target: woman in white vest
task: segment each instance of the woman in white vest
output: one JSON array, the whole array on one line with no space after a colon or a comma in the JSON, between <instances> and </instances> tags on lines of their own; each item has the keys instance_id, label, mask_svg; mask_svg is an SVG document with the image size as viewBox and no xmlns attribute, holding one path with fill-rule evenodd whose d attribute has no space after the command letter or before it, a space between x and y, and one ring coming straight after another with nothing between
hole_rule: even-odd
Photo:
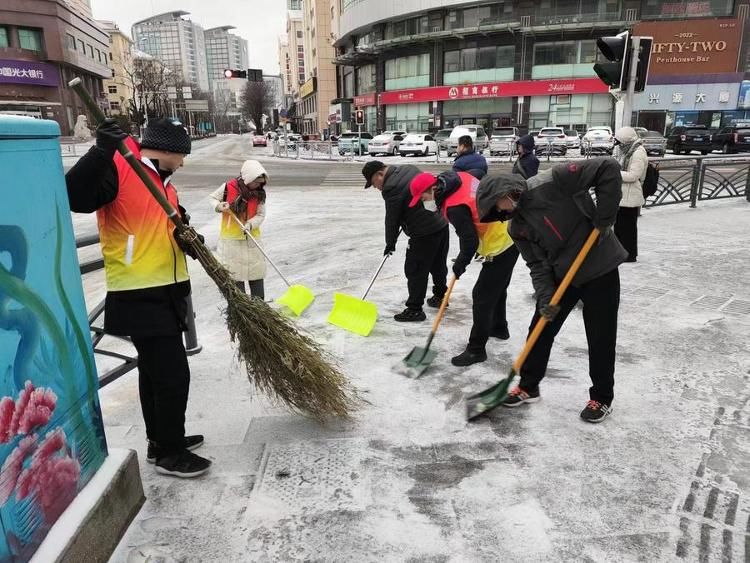
<instances>
[{"instance_id":1,"label":"woman in white vest","mask_svg":"<svg viewBox=\"0 0 750 563\"><path fill-rule=\"evenodd\" d=\"M211 195L215 211L221 214L220 236L217 246L217 256L220 261L231 273L238 286L245 292L245 282L248 282L250 295L264 300L264 280L266 273L266 265L263 255L242 227L249 231L253 239L260 244L260 226L265 219L266 199L265 187L268 181L268 175L261 164L254 160L248 160L243 163L240 176L226 182ZM238 218L241 224L236 221L234 217Z\"/></svg>"},{"instance_id":2,"label":"woman in white vest","mask_svg":"<svg viewBox=\"0 0 750 563\"><path fill-rule=\"evenodd\" d=\"M631 127L623 127L615 132L615 141L619 146L619 161L621 166L622 184L622 196L614 229L615 234L628 253L627 262L636 262L638 252L637 239L637 222L641 206L645 203L642 186L648 166L648 156L636 131Z\"/></svg>"}]
</instances>

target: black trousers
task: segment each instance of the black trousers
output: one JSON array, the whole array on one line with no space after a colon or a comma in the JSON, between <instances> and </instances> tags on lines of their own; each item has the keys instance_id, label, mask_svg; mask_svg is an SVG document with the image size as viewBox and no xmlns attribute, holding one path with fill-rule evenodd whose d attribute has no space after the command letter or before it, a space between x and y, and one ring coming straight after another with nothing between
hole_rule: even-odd
<instances>
[{"instance_id":1,"label":"black trousers","mask_svg":"<svg viewBox=\"0 0 750 563\"><path fill-rule=\"evenodd\" d=\"M189 367L181 333L165 336L133 336L132 341L138 353L139 387L140 401L148 439L154 441L166 452L181 450L183 446L185 433L185 414L187 405L190 379Z\"/></svg>"},{"instance_id":2,"label":"black trousers","mask_svg":"<svg viewBox=\"0 0 750 563\"><path fill-rule=\"evenodd\" d=\"M258 280L248 280L247 284L248 284L251 296L256 297L262 300L266 299L265 298L264 291L264 279ZM244 281L235 280L235 285L239 288L244 292L246 292L246 286Z\"/></svg>"},{"instance_id":3,"label":"black trousers","mask_svg":"<svg viewBox=\"0 0 750 563\"><path fill-rule=\"evenodd\" d=\"M506 307L507 291L512 276L513 270L519 256L519 250L513 245L501 254L493 257L490 261L485 260L480 273L473 289L472 298L473 324L469 340L468 349L473 352L483 352L491 331L507 331Z\"/></svg>"},{"instance_id":4,"label":"black trousers","mask_svg":"<svg viewBox=\"0 0 750 563\"><path fill-rule=\"evenodd\" d=\"M431 274L433 283L433 295L442 298L447 290L447 256L449 248L449 230L447 224L444 229L426 236L410 238L406 254L404 269L407 280L409 295L406 305L409 309L421 310L423 305L427 290L428 278Z\"/></svg>"},{"instance_id":5,"label":"black trousers","mask_svg":"<svg viewBox=\"0 0 750 563\"><path fill-rule=\"evenodd\" d=\"M640 208L636 207L619 207L616 222L614 226L614 230L615 234L629 255L627 260L631 262L636 260L638 254L637 235L637 222Z\"/></svg>"},{"instance_id":6,"label":"black trousers","mask_svg":"<svg viewBox=\"0 0 750 563\"><path fill-rule=\"evenodd\" d=\"M553 342L564 322L579 300L583 302L583 317L589 352L589 375L593 385L589 388L590 399L611 405L614 394L614 380L617 328L617 321L620 297L620 287L619 270L616 268L610 272L588 282L580 287L570 286L561 300L559 312L553 321L546 326L522 367L520 387L527 392L536 390L546 371ZM536 311L528 332L531 332L540 315Z\"/></svg>"}]
</instances>

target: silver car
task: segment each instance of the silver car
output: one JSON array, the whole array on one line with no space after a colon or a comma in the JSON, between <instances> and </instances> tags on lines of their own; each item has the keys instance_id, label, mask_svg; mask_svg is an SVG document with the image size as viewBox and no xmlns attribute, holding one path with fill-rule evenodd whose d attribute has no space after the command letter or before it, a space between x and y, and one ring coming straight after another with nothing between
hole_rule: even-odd
<instances>
[{"instance_id":1,"label":"silver car","mask_svg":"<svg viewBox=\"0 0 750 563\"><path fill-rule=\"evenodd\" d=\"M502 127L494 130L490 140L490 144L489 148L491 156L509 154L514 152L516 143L519 138L517 127Z\"/></svg>"},{"instance_id":2,"label":"silver car","mask_svg":"<svg viewBox=\"0 0 750 563\"><path fill-rule=\"evenodd\" d=\"M457 153L458 141L461 136L470 136L473 142L475 151L480 153L486 149L489 145L489 140L483 127L471 124L455 126L446 142L446 147L449 157Z\"/></svg>"},{"instance_id":3,"label":"silver car","mask_svg":"<svg viewBox=\"0 0 750 563\"><path fill-rule=\"evenodd\" d=\"M368 151L370 156L376 156L377 154L392 155L397 155L400 143L407 134L405 131L384 131L384 132L374 137L368 146Z\"/></svg>"},{"instance_id":4,"label":"silver car","mask_svg":"<svg viewBox=\"0 0 750 563\"><path fill-rule=\"evenodd\" d=\"M566 136L563 128L559 127L546 127L541 129L535 141L535 151L537 155L548 154L558 156L564 156L567 152L567 147Z\"/></svg>"}]
</instances>

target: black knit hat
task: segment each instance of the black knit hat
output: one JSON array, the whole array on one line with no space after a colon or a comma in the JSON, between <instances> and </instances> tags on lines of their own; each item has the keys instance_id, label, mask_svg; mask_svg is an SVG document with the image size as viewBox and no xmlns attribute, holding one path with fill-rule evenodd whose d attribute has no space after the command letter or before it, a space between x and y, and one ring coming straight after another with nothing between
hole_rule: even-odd
<instances>
[{"instance_id":1,"label":"black knit hat","mask_svg":"<svg viewBox=\"0 0 750 563\"><path fill-rule=\"evenodd\" d=\"M148 121L148 126L145 128L141 142L141 148L165 151L186 155L191 153L191 140L189 136L181 122L175 119L165 118L161 118Z\"/></svg>"}]
</instances>

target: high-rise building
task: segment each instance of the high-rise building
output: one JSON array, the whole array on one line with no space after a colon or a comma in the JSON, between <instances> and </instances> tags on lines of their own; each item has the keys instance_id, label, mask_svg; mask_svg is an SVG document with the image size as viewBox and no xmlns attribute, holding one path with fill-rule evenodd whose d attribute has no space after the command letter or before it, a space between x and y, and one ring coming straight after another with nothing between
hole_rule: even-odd
<instances>
[{"instance_id":1,"label":"high-rise building","mask_svg":"<svg viewBox=\"0 0 750 563\"><path fill-rule=\"evenodd\" d=\"M325 130L329 130L328 118L331 101L336 98L336 72L333 62L335 51L330 41L332 17L331 0L311 0L305 4L303 9L304 49L306 82L300 89L300 102L296 105L302 109L296 113L301 117L301 133L311 135L323 135Z\"/></svg>"},{"instance_id":2,"label":"high-rise building","mask_svg":"<svg viewBox=\"0 0 750 563\"><path fill-rule=\"evenodd\" d=\"M229 69L239 69L246 70L249 65L247 40L228 32L235 27L228 25L210 29L204 31L209 82L224 79L224 70Z\"/></svg>"},{"instance_id":3,"label":"high-rise building","mask_svg":"<svg viewBox=\"0 0 750 563\"><path fill-rule=\"evenodd\" d=\"M74 92L66 84L75 77L80 77L85 87L104 108L108 105L101 81L112 76L109 66L109 40L107 35L91 18L84 16L84 10L73 9L65 0L3 0L0 4L0 112L57 120L64 135L71 135L78 116L87 114L85 108Z\"/></svg>"},{"instance_id":4,"label":"high-rise building","mask_svg":"<svg viewBox=\"0 0 750 563\"><path fill-rule=\"evenodd\" d=\"M302 10L303 6L303 1L301 0L287 0L287 9L290 10L297 11Z\"/></svg>"},{"instance_id":5,"label":"high-rise building","mask_svg":"<svg viewBox=\"0 0 750 563\"><path fill-rule=\"evenodd\" d=\"M134 93L133 74L133 42L113 21L97 21L98 25L109 34L110 52L109 57L112 70L112 78L105 80L103 86L108 99L109 110L113 114L128 115L128 107Z\"/></svg>"},{"instance_id":6,"label":"high-rise building","mask_svg":"<svg viewBox=\"0 0 750 563\"><path fill-rule=\"evenodd\" d=\"M203 90L208 90L209 86L204 33L202 26L182 17L190 14L184 11L173 11L154 16L135 23L132 28L133 39L137 48L161 60L173 72L178 73L182 81L188 83L196 85Z\"/></svg>"},{"instance_id":7,"label":"high-rise building","mask_svg":"<svg viewBox=\"0 0 750 563\"><path fill-rule=\"evenodd\" d=\"M287 16L286 33L279 37L279 62L283 83L284 95L293 100L298 100L300 87L306 82L304 35L302 13L297 10L289 10Z\"/></svg>"},{"instance_id":8,"label":"high-rise building","mask_svg":"<svg viewBox=\"0 0 750 563\"><path fill-rule=\"evenodd\" d=\"M71 11L84 16L88 18L93 18L90 0L63 0L71 9Z\"/></svg>"}]
</instances>

